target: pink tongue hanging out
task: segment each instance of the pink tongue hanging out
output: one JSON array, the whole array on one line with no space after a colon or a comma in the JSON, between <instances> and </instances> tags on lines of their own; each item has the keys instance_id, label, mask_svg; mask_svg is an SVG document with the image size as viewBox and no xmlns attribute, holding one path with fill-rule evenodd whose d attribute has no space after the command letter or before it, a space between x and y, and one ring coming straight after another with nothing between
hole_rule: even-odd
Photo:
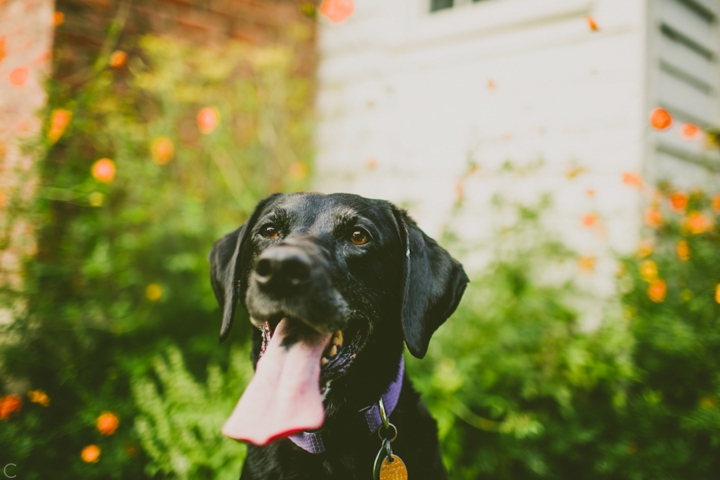
<instances>
[{"instance_id":1,"label":"pink tongue hanging out","mask_svg":"<svg viewBox=\"0 0 720 480\"><path fill-rule=\"evenodd\" d=\"M332 334L319 335L315 338L296 342L287 348L281 344L286 335L287 320L283 319L277 326L265 352L258 362L255 373L232 414L222 428L222 433L228 437L260 445L264 445L280 437L284 437L300 431L317 429L323 424L325 415L319 386L320 372L320 363L324 349L329 343Z\"/></svg>"}]
</instances>

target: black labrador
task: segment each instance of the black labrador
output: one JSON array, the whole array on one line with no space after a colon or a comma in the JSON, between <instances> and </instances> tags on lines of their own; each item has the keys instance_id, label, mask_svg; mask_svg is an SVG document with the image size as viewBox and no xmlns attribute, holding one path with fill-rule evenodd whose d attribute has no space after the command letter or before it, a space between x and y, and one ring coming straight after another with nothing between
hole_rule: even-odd
<instances>
[{"instance_id":1,"label":"black labrador","mask_svg":"<svg viewBox=\"0 0 720 480\"><path fill-rule=\"evenodd\" d=\"M403 340L414 357L424 358L432 334L455 310L469 281L461 265L420 229L407 213L386 201L345 194L298 193L273 195L260 202L247 222L217 242L209 254L212 285L223 312L220 340L227 338L239 298L257 329L253 342L252 359L256 367L255 374L223 430L226 435L249 443L241 480L302 479L369 479L378 456L385 459L389 450L403 462L412 480L447 478L440 456L436 425L403 371ZM396 437L392 443L382 441Z\"/></svg>"}]
</instances>

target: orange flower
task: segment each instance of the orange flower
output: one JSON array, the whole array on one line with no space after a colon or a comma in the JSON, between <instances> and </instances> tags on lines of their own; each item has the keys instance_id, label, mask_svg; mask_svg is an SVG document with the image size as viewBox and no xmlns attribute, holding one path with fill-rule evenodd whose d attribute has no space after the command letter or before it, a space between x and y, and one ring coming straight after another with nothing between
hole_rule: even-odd
<instances>
[{"instance_id":1,"label":"orange flower","mask_svg":"<svg viewBox=\"0 0 720 480\"><path fill-rule=\"evenodd\" d=\"M5 50L5 46L6 42L4 38L5 37L0 37L0 61L2 61L5 57L6 55Z\"/></svg>"},{"instance_id":2,"label":"orange flower","mask_svg":"<svg viewBox=\"0 0 720 480\"><path fill-rule=\"evenodd\" d=\"M663 220L662 216L657 208L651 208L646 211L645 216L645 221L646 225L652 228L659 228L662 224Z\"/></svg>"},{"instance_id":3,"label":"orange flower","mask_svg":"<svg viewBox=\"0 0 720 480\"><path fill-rule=\"evenodd\" d=\"M590 272L594 271L596 262L596 258L592 256L586 257L580 257L578 261L578 266L582 272Z\"/></svg>"},{"instance_id":4,"label":"orange flower","mask_svg":"<svg viewBox=\"0 0 720 480\"><path fill-rule=\"evenodd\" d=\"M89 445L82 449L81 456L82 460L88 463L97 463L99 460L101 449L96 445Z\"/></svg>"},{"instance_id":5,"label":"orange flower","mask_svg":"<svg viewBox=\"0 0 720 480\"><path fill-rule=\"evenodd\" d=\"M32 390L27 393L29 399L32 403L36 403L41 405L45 407L49 406L50 400L47 394L42 390Z\"/></svg>"},{"instance_id":6,"label":"orange flower","mask_svg":"<svg viewBox=\"0 0 720 480\"><path fill-rule=\"evenodd\" d=\"M104 412L96 419L96 426L99 432L103 435L108 436L114 434L119 424L119 419L114 413L110 412Z\"/></svg>"},{"instance_id":7,"label":"orange flower","mask_svg":"<svg viewBox=\"0 0 720 480\"><path fill-rule=\"evenodd\" d=\"M127 53L120 50L115 50L112 54L109 60L109 65L113 68L118 68L125 64L127 57Z\"/></svg>"},{"instance_id":8,"label":"orange flower","mask_svg":"<svg viewBox=\"0 0 720 480\"><path fill-rule=\"evenodd\" d=\"M50 124L47 137L54 144L60 138L71 121L73 116L73 112L69 110L57 108L51 112Z\"/></svg>"},{"instance_id":9,"label":"orange flower","mask_svg":"<svg viewBox=\"0 0 720 480\"><path fill-rule=\"evenodd\" d=\"M596 214L592 213L583 216L582 218L582 222L583 226L590 228L596 225L598 218Z\"/></svg>"},{"instance_id":10,"label":"orange flower","mask_svg":"<svg viewBox=\"0 0 720 480\"><path fill-rule=\"evenodd\" d=\"M720 303L720 284L718 284L716 285L715 294L715 299L717 303Z\"/></svg>"},{"instance_id":11,"label":"orange flower","mask_svg":"<svg viewBox=\"0 0 720 480\"><path fill-rule=\"evenodd\" d=\"M349 17L354 11L354 0L324 0L320 8L320 12L333 22L336 23L340 23Z\"/></svg>"},{"instance_id":12,"label":"orange flower","mask_svg":"<svg viewBox=\"0 0 720 480\"><path fill-rule=\"evenodd\" d=\"M0 398L0 420L6 421L12 415L17 413L21 410L22 406L22 401L19 395L11 394L4 397Z\"/></svg>"},{"instance_id":13,"label":"orange flower","mask_svg":"<svg viewBox=\"0 0 720 480\"><path fill-rule=\"evenodd\" d=\"M647 295L650 300L656 303L660 303L664 301L666 297L667 290L667 286L665 281L661 279L655 279L649 286L647 290Z\"/></svg>"},{"instance_id":14,"label":"orange flower","mask_svg":"<svg viewBox=\"0 0 720 480\"><path fill-rule=\"evenodd\" d=\"M61 25L64 21L64 15L62 12L56 11L53 15L53 19L52 24L57 27L57 26Z\"/></svg>"},{"instance_id":15,"label":"orange flower","mask_svg":"<svg viewBox=\"0 0 720 480\"><path fill-rule=\"evenodd\" d=\"M690 257L690 251L688 243L686 240L679 240L676 244L676 252L679 258L683 261L687 261Z\"/></svg>"},{"instance_id":16,"label":"orange flower","mask_svg":"<svg viewBox=\"0 0 720 480\"><path fill-rule=\"evenodd\" d=\"M681 136L686 139L690 140L696 137L700 131L700 128L696 125L688 122L684 123L681 129Z\"/></svg>"},{"instance_id":17,"label":"orange flower","mask_svg":"<svg viewBox=\"0 0 720 480\"><path fill-rule=\"evenodd\" d=\"M152 152L155 163L159 165L164 165L168 163L172 160L174 153L174 145L171 139L167 137L159 137L152 143Z\"/></svg>"},{"instance_id":18,"label":"orange flower","mask_svg":"<svg viewBox=\"0 0 720 480\"><path fill-rule=\"evenodd\" d=\"M642 279L647 282L651 283L658 278L658 270L657 266L655 262L651 260L644 260L640 265L640 274Z\"/></svg>"},{"instance_id":19,"label":"orange flower","mask_svg":"<svg viewBox=\"0 0 720 480\"><path fill-rule=\"evenodd\" d=\"M669 112L663 108L657 106L651 113L650 122L653 127L658 130L665 130L671 126L673 122L673 118Z\"/></svg>"},{"instance_id":20,"label":"orange flower","mask_svg":"<svg viewBox=\"0 0 720 480\"><path fill-rule=\"evenodd\" d=\"M151 283L146 289L146 297L150 300L154 302L159 300L162 296L162 289L160 285L156 283Z\"/></svg>"},{"instance_id":21,"label":"orange flower","mask_svg":"<svg viewBox=\"0 0 720 480\"><path fill-rule=\"evenodd\" d=\"M717 194L712 197L711 202L711 207L713 211L717 214L720 214L720 194Z\"/></svg>"},{"instance_id":22,"label":"orange flower","mask_svg":"<svg viewBox=\"0 0 720 480\"><path fill-rule=\"evenodd\" d=\"M622 182L627 185L639 188L642 187L642 180L639 174L630 172L624 172L622 175Z\"/></svg>"},{"instance_id":23,"label":"orange flower","mask_svg":"<svg viewBox=\"0 0 720 480\"><path fill-rule=\"evenodd\" d=\"M637 255L640 258L644 258L648 256L652 253L654 249L655 243L653 239L643 239L638 246Z\"/></svg>"},{"instance_id":24,"label":"orange flower","mask_svg":"<svg viewBox=\"0 0 720 480\"><path fill-rule=\"evenodd\" d=\"M115 163L111 160L107 158L101 158L94 163L91 169L92 176L98 181L105 183L111 183L115 176L116 172L116 168Z\"/></svg>"},{"instance_id":25,"label":"orange flower","mask_svg":"<svg viewBox=\"0 0 720 480\"><path fill-rule=\"evenodd\" d=\"M682 224L683 229L687 231L691 234L697 235L703 233L709 229L712 225L710 221L703 215L697 210L692 210L694 211L689 212L686 218Z\"/></svg>"},{"instance_id":26,"label":"orange flower","mask_svg":"<svg viewBox=\"0 0 720 480\"><path fill-rule=\"evenodd\" d=\"M290 177L296 180L301 180L307 176L308 170L307 165L299 161L295 161L290 164L288 170Z\"/></svg>"},{"instance_id":27,"label":"orange flower","mask_svg":"<svg viewBox=\"0 0 720 480\"><path fill-rule=\"evenodd\" d=\"M586 16L585 19L591 31L598 31L599 29L597 24L595 20L592 16Z\"/></svg>"},{"instance_id":28,"label":"orange flower","mask_svg":"<svg viewBox=\"0 0 720 480\"><path fill-rule=\"evenodd\" d=\"M10 83L16 86L21 86L25 83L28 78L29 74L29 69L26 67L20 67L13 70L9 75Z\"/></svg>"},{"instance_id":29,"label":"orange flower","mask_svg":"<svg viewBox=\"0 0 720 480\"><path fill-rule=\"evenodd\" d=\"M672 209L678 212L684 212L687 207L688 201L688 196L686 192L678 191L670 196L669 198Z\"/></svg>"},{"instance_id":30,"label":"orange flower","mask_svg":"<svg viewBox=\"0 0 720 480\"><path fill-rule=\"evenodd\" d=\"M212 107L204 107L198 112L197 119L197 124L199 128L201 133L206 135L209 134L215 130L219 122L220 117L217 109Z\"/></svg>"}]
</instances>

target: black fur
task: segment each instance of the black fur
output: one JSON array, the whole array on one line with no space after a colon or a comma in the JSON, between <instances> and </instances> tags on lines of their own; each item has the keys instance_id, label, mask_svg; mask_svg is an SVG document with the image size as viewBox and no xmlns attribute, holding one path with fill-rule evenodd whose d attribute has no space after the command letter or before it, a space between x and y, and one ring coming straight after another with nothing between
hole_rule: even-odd
<instances>
[{"instance_id":1,"label":"black fur","mask_svg":"<svg viewBox=\"0 0 720 480\"><path fill-rule=\"evenodd\" d=\"M280 316L298 318L315 330L327 333L339 329L360 332L362 341L355 360L344 375L334 380L325 402L326 420L322 429L326 452L311 455L285 439L263 447L250 445L241 478L245 480L370 479L375 456L380 448L379 436L369 434L359 410L376 402L396 375L405 340L412 355L422 358L426 353L432 333L455 311L468 281L462 266L432 239L424 234L406 212L385 201L344 194L303 193L272 196L260 202L248 222L216 243L209 255L212 271L212 285L223 312L221 340L227 338L238 297L256 325ZM435 423L405 375L401 396L390 421L398 427L399 435L391 447L404 461L412 479L443 479L447 476L441 462ZM264 260L266 264L280 257L291 258L299 272L290 280L282 276L284 283L268 282L258 262ZM370 241L363 245L355 245L349 239L358 228L368 232ZM252 361L257 362L261 346L261 334L254 335ZM266 238L262 234L269 224L277 229L278 237Z\"/></svg>"}]
</instances>

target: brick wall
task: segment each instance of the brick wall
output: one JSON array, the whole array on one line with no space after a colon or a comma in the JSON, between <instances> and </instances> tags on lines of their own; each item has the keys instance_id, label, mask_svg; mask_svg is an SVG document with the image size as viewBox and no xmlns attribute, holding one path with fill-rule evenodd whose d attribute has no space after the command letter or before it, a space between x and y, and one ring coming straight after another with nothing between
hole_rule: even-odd
<instances>
[{"instance_id":1,"label":"brick wall","mask_svg":"<svg viewBox=\"0 0 720 480\"><path fill-rule=\"evenodd\" d=\"M23 143L37 134L41 125L35 114L45 104L46 98L43 83L50 69L50 54L53 26L53 0L0 0L0 295L8 294L7 290L16 291L21 285L21 266L23 257L34 253L35 247L31 228L27 221L12 218L18 202L25 204L32 198L35 189L31 158L22 151ZM12 309L0 308L0 325L7 323L12 319ZM13 302L13 309L23 309L22 302Z\"/></svg>"},{"instance_id":2,"label":"brick wall","mask_svg":"<svg viewBox=\"0 0 720 480\"><path fill-rule=\"evenodd\" d=\"M283 42L292 37L293 29L299 25L309 30L310 34L301 43L294 39L300 59L301 74L312 75L315 67L314 42L315 21L311 18L316 10L312 2L291 0L136 0L131 3L119 42L119 48L130 49L134 35L145 33L165 35L196 44L217 44L229 39L237 39L256 44ZM56 9L64 14L64 22L57 28L55 40L56 54L55 78L70 81L74 79L73 74L88 66L101 49L108 29L113 19L122 16L121 12L127 3L117 0L57 0Z\"/></svg>"}]
</instances>

